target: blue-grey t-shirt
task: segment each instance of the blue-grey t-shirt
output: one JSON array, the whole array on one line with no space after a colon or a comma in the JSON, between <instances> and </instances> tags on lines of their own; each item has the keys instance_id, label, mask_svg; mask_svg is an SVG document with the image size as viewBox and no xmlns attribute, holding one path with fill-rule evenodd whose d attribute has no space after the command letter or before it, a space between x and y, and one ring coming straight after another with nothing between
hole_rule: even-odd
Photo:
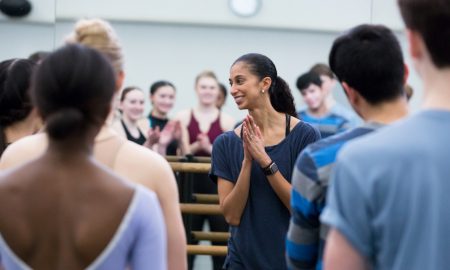
<instances>
[{"instance_id":1,"label":"blue-grey t-shirt","mask_svg":"<svg viewBox=\"0 0 450 270\"><path fill-rule=\"evenodd\" d=\"M328 203L321 217L322 221L337 229L357 251L367 259L374 269L410 270L437 269L448 269L450 262L450 170L450 111L436 110L426 110L404 120L383 129L378 132L353 141L345 145L338 156L327 199Z\"/></svg>"},{"instance_id":2,"label":"blue-grey t-shirt","mask_svg":"<svg viewBox=\"0 0 450 270\"><path fill-rule=\"evenodd\" d=\"M270 185L259 164L253 161L251 173L249 196L239 226L230 226L231 235L228 245L229 249L226 264L231 264L231 270L235 264L244 269L287 269L284 257L286 233L288 229L290 214ZM320 133L314 128L301 120L291 131L286 138L276 145L265 148L267 153L276 164L284 177L290 182L295 162L298 155L308 144L320 139ZM213 146L211 176L214 181L219 177L233 183L237 181L241 169L244 153L241 139L233 130L219 136L215 141Z\"/></svg>"}]
</instances>

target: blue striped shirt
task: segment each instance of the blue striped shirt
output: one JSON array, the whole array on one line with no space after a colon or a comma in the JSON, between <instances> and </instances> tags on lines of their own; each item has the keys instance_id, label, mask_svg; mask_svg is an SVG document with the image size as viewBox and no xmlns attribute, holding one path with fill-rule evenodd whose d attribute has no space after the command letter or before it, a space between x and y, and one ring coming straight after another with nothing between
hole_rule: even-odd
<instances>
[{"instance_id":1,"label":"blue striped shirt","mask_svg":"<svg viewBox=\"0 0 450 270\"><path fill-rule=\"evenodd\" d=\"M322 117L315 117L309 114L306 109L298 112L298 118L310 124L318 129L321 134L321 137L324 138L328 137L346 130L350 127L350 123L348 119L340 115L336 114L332 112Z\"/></svg>"},{"instance_id":2,"label":"blue striped shirt","mask_svg":"<svg viewBox=\"0 0 450 270\"><path fill-rule=\"evenodd\" d=\"M319 141L310 145L301 153L296 162L292 178L292 190L291 203L292 215L286 242L287 260L288 269L322 269L322 259L325 242L325 238L328 230L326 226L320 223L319 217L325 206L325 199L331 171L334 165L337 154L344 144L353 139L371 132L382 125L371 123Z\"/></svg>"}]
</instances>

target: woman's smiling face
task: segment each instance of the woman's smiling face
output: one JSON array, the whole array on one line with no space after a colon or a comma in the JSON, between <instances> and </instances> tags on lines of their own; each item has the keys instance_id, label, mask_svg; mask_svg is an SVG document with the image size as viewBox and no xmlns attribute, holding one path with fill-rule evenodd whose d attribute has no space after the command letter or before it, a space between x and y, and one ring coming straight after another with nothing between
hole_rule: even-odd
<instances>
[{"instance_id":1,"label":"woman's smiling face","mask_svg":"<svg viewBox=\"0 0 450 270\"><path fill-rule=\"evenodd\" d=\"M152 101L153 110L157 111L157 113L163 115L167 115L173 107L175 102L175 99L176 95L175 90L172 86L168 85L166 85L159 87L150 97L151 103Z\"/></svg>"},{"instance_id":2,"label":"woman's smiling face","mask_svg":"<svg viewBox=\"0 0 450 270\"><path fill-rule=\"evenodd\" d=\"M239 109L250 109L254 108L261 96L262 84L261 80L255 74L251 73L249 69L249 65L244 62L236 62L231 68L229 81L231 86L230 93L234 99Z\"/></svg>"}]
</instances>

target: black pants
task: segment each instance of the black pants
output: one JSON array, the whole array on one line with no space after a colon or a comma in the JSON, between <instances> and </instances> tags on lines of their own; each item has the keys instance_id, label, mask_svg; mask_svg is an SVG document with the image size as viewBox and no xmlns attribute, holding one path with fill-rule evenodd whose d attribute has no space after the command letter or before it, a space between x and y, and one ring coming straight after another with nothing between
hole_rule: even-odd
<instances>
[{"instance_id":1,"label":"black pants","mask_svg":"<svg viewBox=\"0 0 450 270\"><path fill-rule=\"evenodd\" d=\"M205 220L208 220L211 232L228 232L228 225L222 215L193 215L191 218L191 227L192 231L202 231ZM193 182L193 193L208 194L217 194L217 185L210 180L207 174L195 174ZM221 270L223 266L225 260L225 256L213 256L213 270ZM189 270L193 269L193 264L195 255L189 255L188 258L189 266ZM213 245L226 245L226 242L212 242ZM198 241L191 240L191 244L197 244Z\"/></svg>"}]
</instances>

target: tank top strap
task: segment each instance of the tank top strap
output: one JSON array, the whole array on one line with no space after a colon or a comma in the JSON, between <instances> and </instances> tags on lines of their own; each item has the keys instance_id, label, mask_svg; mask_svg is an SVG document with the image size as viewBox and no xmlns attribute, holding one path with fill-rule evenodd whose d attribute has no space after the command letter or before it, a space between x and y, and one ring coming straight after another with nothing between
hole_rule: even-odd
<instances>
[{"instance_id":1,"label":"tank top strap","mask_svg":"<svg viewBox=\"0 0 450 270\"><path fill-rule=\"evenodd\" d=\"M212 143L215 139L217 137L224 132L220 124L221 115L220 110L217 118L215 121L211 123L210 128L208 131L208 135L210 139L210 140Z\"/></svg>"},{"instance_id":2,"label":"tank top strap","mask_svg":"<svg viewBox=\"0 0 450 270\"><path fill-rule=\"evenodd\" d=\"M285 114L286 118L286 122L285 137L287 137L289 135L290 131L290 125L291 115L287 114Z\"/></svg>"},{"instance_id":3,"label":"tank top strap","mask_svg":"<svg viewBox=\"0 0 450 270\"><path fill-rule=\"evenodd\" d=\"M190 120L188 125L187 127L189 135L189 143L192 143L196 141L197 139L198 134L200 134L201 133L198 121L197 120L194 115L193 110L191 110Z\"/></svg>"}]
</instances>

